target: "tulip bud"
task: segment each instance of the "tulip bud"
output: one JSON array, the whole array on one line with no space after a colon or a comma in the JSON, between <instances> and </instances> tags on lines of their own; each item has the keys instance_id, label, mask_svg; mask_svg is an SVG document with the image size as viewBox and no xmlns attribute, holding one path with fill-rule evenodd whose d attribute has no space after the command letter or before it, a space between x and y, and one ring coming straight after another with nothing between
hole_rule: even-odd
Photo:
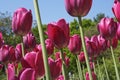
<instances>
[{"instance_id":1,"label":"tulip bud","mask_svg":"<svg viewBox=\"0 0 120 80\"><path fill-rule=\"evenodd\" d=\"M113 18L102 18L100 22L98 24L98 30L101 36L106 39L108 40L113 38L116 34L117 28L117 24L118 23L114 22Z\"/></svg>"},{"instance_id":2,"label":"tulip bud","mask_svg":"<svg viewBox=\"0 0 120 80\"><path fill-rule=\"evenodd\" d=\"M22 57L22 48L21 44L17 44L15 50L15 55L17 60L20 61Z\"/></svg>"},{"instance_id":3,"label":"tulip bud","mask_svg":"<svg viewBox=\"0 0 120 80\"><path fill-rule=\"evenodd\" d=\"M113 8L112 6L112 10L114 14L118 21L119 23L120 21L120 10L119 12L120 6L120 0L115 0L114 3Z\"/></svg>"},{"instance_id":4,"label":"tulip bud","mask_svg":"<svg viewBox=\"0 0 120 80\"><path fill-rule=\"evenodd\" d=\"M120 40L120 23L118 23L117 32L116 34L118 39Z\"/></svg>"},{"instance_id":5,"label":"tulip bud","mask_svg":"<svg viewBox=\"0 0 120 80\"><path fill-rule=\"evenodd\" d=\"M28 33L31 29L32 23L32 14L30 9L28 12L28 10L24 8L20 8L16 10L13 15L12 22L12 29L14 33L20 35L24 35Z\"/></svg>"},{"instance_id":6,"label":"tulip bud","mask_svg":"<svg viewBox=\"0 0 120 80\"><path fill-rule=\"evenodd\" d=\"M3 37L1 32L0 34L0 48L4 43Z\"/></svg>"},{"instance_id":7,"label":"tulip bud","mask_svg":"<svg viewBox=\"0 0 120 80\"><path fill-rule=\"evenodd\" d=\"M36 43L35 36L34 37L33 33L29 32L27 35L23 36L23 41L25 49L31 49L35 47Z\"/></svg>"},{"instance_id":8,"label":"tulip bud","mask_svg":"<svg viewBox=\"0 0 120 80\"><path fill-rule=\"evenodd\" d=\"M68 47L70 51L74 54L79 54L81 50L82 45L81 41L81 37L80 39L79 35L75 35L77 34L73 35L74 36L70 37L70 39Z\"/></svg>"},{"instance_id":9,"label":"tulip bud","mask_svg":"<svg viewBox=\"0 0 120 80\"><path fill-rule=\"evenodd\" d=\"M57 23L51 23L47 25L47 28L48 38L51 39L56 48L60 49L66 47L68 45L69 41L69 26L64 19L60 19Z\"/></svg>"},{"instance_id":10,"label":"tulip bud","mask_svg":"<svg viewBox=\"0 0 120 80\"><path fill-rule=\"evenodd\" d=\"M92 5L92 0L65 0L65 6L66 10L70 15L75 17L82 16L82 17L87 15Z\"/></svg>"},{"instance_id":11,"label":"tulip bud","mask_svg":"<svg viewBox=\"0 0 120 80\"><path fill-rule=\"evenodd\" d=\"M85 62L85 59L84 52L80 52L80 54L78 55L80 62Z\"/></svg>"},{"instance_id":12,"label":"tulip bud","mask_svg":"<svg viewBox=\"0 0 120 80\"><path fill-rule=\"evenodd\" d=\"M93 80L97 80L97 77L95 73L93 71L92 74ZM86 80L90 80L89 75L88 71L87 73L86 71L86 77L85 75L86 79Z\"/></svg>"},{"instance_id":13,"label":"tulip bud","mask_svg":"<svg viewBox=\"0 0 120 80\"><path fill-rule=\"evenodd\" d=\"M58 59L54 61L52 58L48 58L48 64L49 62L51 76L53 80L57 78L61 73L62 67L62 61L59 57Z\"/></svg>"}]
</instances>

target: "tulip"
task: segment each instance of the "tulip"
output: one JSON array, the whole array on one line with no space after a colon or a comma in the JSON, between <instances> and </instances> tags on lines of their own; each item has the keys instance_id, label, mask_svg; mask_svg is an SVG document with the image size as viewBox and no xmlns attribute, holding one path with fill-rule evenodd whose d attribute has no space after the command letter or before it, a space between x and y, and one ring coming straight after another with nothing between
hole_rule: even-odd
<instances>
[{"instance_id":1,"label":"tulip","mask_svg":"<svg viewBox=\"0 0 120 80\"><path fill-rule=\"evenodd\" d=\"M49 62L51 76L53 80L55 79L61 74L62 70L62 60L59 58L54 61L52 58L48 58L48 64Z\"/></svg>"},{"instance_id":2,"label":"tulip","mask_svg":"<svg viewBox=\"0 0 120 80\"><path fill-rule=\"evenodd\" d=\"M64 19L60 19L57 23L51 23L47 25L47 28L48 38L51 39L56 48L60 49L66 47L68 45L69 41L69 26Z\"/></svg>"},{"instance_id":3,"label":"tulip","mask_svg":"<svg viewBox=\"0 0 120 80\"><path fill-rule=\"evenodd\" d=\"M5 45L1 47L0 50L0 62L7 62L9 58L9 46L7 45Z\"/></svg>"},{"instance_id":4,"label":"tulip","mask_svg":"<svg viewBox=\"0 0 120 80\"><path fill-rule=\"evenodd\" d=\"M15 50L15 55L17 60L20 61L22 57L22 49L21 44L17 44Z\"/></svg>"},{"instance_id":5,"label":"tulip","mask_svg":"<svg viewBox=\"0 0 120 80\"><path fill-rule=\"evenodd\" d=\"M102 18L100 22L99 21L97 28L98 26L98 30L101 36L106 39L109 40L113 38L116 34L117 28L117 24L118 23L114 22L113 18L108 18L104 17L106 18Z\"/></svg>"},{"instance_id":6,"label":"tulip","mask_svg":"<svg viewBox=\"0 0 120 80\"><path fill-rule=\"evenodd\" d=\"M75 17L82 16L82 17L87 15L92 5L92 0L65 0L65 6L66 10L70 15Z\"/></svg>"},{"instance_id":7,"label":"tulip","mask_svg":"<svg viewBox=\"0 0 120 80\"><path fill-rule=\"evenodd\" d=\"M53 54L54 48L53 42L49 39L46 39L45 41L47 52L49 56Z\"/></svg>"},{"instance_id":8,"label":"tulip","mask_svg":"<svg viewBox=\"0 0 120 80\"><path fill-rule=\"evenodd\" d=\"M73 54L79 54L81 50L82 45L81 41L81 37L80 39L79 35L76 34L71 37L70 38L68 48Z\"/></svg>"},{"instance_id":9,"label":"tulip","mask_svg":"<svg viewBox=\"0 0 120 80\"><path fill-rule=\"evenodd\" d=\"M81 62L85 62L85 59L84 52L80 52L79 56L78 54L79 60Z\"/></svg>"},{"instance_id":10,"label":"tulip","mask_svg":"<svg viewBox=\"0 0 120 80\"><path fill-rule=\"evenodd\" d=\"M116 34L118 39L120 40L120 23L118 23L118 26Z\"/></svg>"},{"instance_id":11,"label":"tulip","mask_svg":"<svg viewBox=\"0 0 120 80\"><path fill-rule=\"evenodd\" d=\"M114 3L113 8L112 6L112 10L114 14L118 21L119 23L120 21L120 11L119 13L120 5L120 0L115 0Z\"/></svg>"},{"instance_id":12,"label":"tulip","mask_svg":"<svg viewBox=\"0 0 120 80\"><path fill-rule=\"evenodd\" d=\"M93 72L92 73L93 80L97 80L96 74ZM87 80L91 80L89 78L89 74L90 73L86 72L86 77L85 75L86 79Z\"/></svg>"},{"instance_id":13,"label":"tulip","mask_svg":"<svg viewBox=\"0 0 120 80\"><path fill-rule=\"evenodd\" d=\"M31 29L32 23L32 14L30 9L28 12L28 10L24 8L20 8L16 10L13 15L12 22L12 29L14 33L20 35L24 35L28 33Z\"/></svg>"},{"instance_id":14,"label":"tulip","mask_svg":"<svg viewBox=\"0 0 120 80\"><path fill-rule=\"evenodd\" d=\"M45 73L43 61L42 55L41 51L37 51L39 52L31 52L27 53L22 61L22 64L23 68L31 68L35 70L35 73L37 77L43 77Z\"/></svg>"},{"instance_id":15,"label":"tulip","mask_svg":"<svg viewBox=\"0 0 120 80\"><path fill-rule=\"evenodd\" d=\"M4 43L3 37L1 32L0 34L0 48Z\"/></svg>"},{"instance_id":16,"label":"tulip","mask_svg":"<svg viewBox=\"0 0 120 80\"><path fill-rule=\"evenodd\" d=\"M54 80L64 80L64 76L62 75L58 75L60 76L56 79Z\"/></svg>"},{"instance_id":17,"label":"tulip","mask_svg":"<svg viewBox=\"0 0 120 80\"><path fill-rule=\"evenodd\" d=\"M107 43L108 41L104 39L101 35L99 35L97 36L100 48L99 47L100 51L105 51L107 48Z\"/></svg>"},{"instance_id":18,"label":"tulip","mask_svg":"<svg viewBox=\"0 0 120 80\"><path fill-rule=\"evenodd\" d=\"M23 36L23 42L25 49L31 49L35 47L36 43L35 37L32 32L29 32L27 35Z\"/></svg>"}]
</instances>

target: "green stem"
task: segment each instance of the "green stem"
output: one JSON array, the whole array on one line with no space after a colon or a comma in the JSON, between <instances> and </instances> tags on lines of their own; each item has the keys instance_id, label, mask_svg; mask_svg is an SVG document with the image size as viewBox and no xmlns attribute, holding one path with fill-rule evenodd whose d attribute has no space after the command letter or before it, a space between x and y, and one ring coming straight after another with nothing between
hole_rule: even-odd
<instances>
[{"instance_id":1,"label":"green stem","mask_svg":"<svg viewBox=\"0 0 120 80\"><path fill-rule=\"evenodd\" d=\"M98 74L98 80L102 80L101 72L100 68L99 61L97 61L98 71L99 71Z\"/></svg>"},{"instance_id":2,"label":"green stem","mask_svg":"<svg viewBox=\"0 0 120 80\"><path fill-rule=\"evenodd\" d=\"M91 68L90 70L89 58L87 53L85 44L84 35L82 27L82 24L81 17L78 17L79 24L80 34L82 42L82 45L85 56L86 63L89 75L90 80L93 80L92 75Z\"/></svg>"},{"instance_id":3,"label":"green stem","mask_svg":"<svg viewBox=\"0 0 120 80\"><path fill-rule=\"evenodd\" d=\"M38 0L33 0L34 4L34 7L37 20L38 28L40 40L42 48L42 52L44 64L45 70L46 80L51 80L51 77L48 63L48 57L46 49L44 36L43 32L42 23L40 15L40 12L38 4Z\"/></svg>"},{"instance_id":4,"label":"green stem","mask_svg":"<svg viewBox=\"0 0 120 80\"><path fill-rule=\"evenodd\" d=\"M112 46L110 46L111 51L114 64L116 74L117 80L120 80L118 70L115 58Z\"/></svg>"},{"instance_id":5,"label":"green stem","mask_svg":"<svg viewBox=\"0 0 120 80\"><path fill-rule=\"evenodd\" d=\"M104 57L102 58L103 60L103 64L105 69L106 77L107 75L107 80L110 80L109 77L108 73L105 62Z\"/></svg>"},{"instance_id":6,"label":"green stem","mask_svg":"<svg viewBox=\"0 0 120 80\"><path fill-rule=\"evenodd\" d=\"M22 56L23 58L25 54L24 51L24 46L23 42L21 42L22 52Z\"/></svg>"},{"instance_id":7,"label":"green stem","mask_svg":"<svg viewBox=\"0 0 120 80\"><path fill-rule=\"evenodd\" d=\"M81 62L79 61L79 57L77 56L76 60L77 66L79 77L80 80L83 80L83 75L81 66Z\"/></svg>"},{"instance_id":8,"label":"green stem","mask_svg":"<svg viewBox=\"0 0 120 80\"><path fill-rule=\"evenodd\" d=\"M67 77L66 72L66 68L64 56L63 50L61 48L60 53L61 51L60 56L62 60L62 73L64 77L64 80L68 80Z\"/></svg>"}]
</instances>

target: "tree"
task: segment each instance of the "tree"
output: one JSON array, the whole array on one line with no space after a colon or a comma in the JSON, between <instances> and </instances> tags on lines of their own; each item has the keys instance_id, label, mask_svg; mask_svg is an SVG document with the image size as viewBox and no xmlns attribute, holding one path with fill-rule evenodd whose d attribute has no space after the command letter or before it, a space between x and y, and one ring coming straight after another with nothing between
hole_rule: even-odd
<instances>
[{"instance_id":1,"label":"tree","mask_svg":"<svg viewBox=\"0 0 120 80\"><path fill-rule=\"evenodd\" d=\"M100 20L105 17L105 14L104 13L100 13L96 15L97 16L93 18L94 20L94 22L99 23Z\"/></svg>"}]
</instances>

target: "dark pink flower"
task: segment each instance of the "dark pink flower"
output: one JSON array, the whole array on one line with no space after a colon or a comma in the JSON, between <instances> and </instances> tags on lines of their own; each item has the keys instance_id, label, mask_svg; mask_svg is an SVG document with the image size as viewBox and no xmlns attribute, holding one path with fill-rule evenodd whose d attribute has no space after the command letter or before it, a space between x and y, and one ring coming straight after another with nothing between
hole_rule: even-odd
<instances>
[{"instance_id":1,"label":"dark pink flower","mask_svg":"<svg viewBox=\"0 0 120 80\"><path fill-rule=\"evenodd\" d=\"M87 15L92 5L92 0L65 0L65 7L67 11L70 15L75 17L82 16L82 17Z\"/></svg>"},{"instance_id":2,"label":"dark pink flower","mask_svg":"<svg viewBox=\"0 0 120 80\"><path fill-rule=\"evenodd\" d=\"M112 19L114 18L108 18L104 17L106 18L102 18L100 22L98 24L98 30L101 36L106 39L108 40L113 38L116 34L117 28L117 23Z\"/></svg>"},{"instance_id":3,"label":"dark pink flower","mask_svg":"<svg viewBox=\"0 0 120 80\"><path fill-rule=\"evenodd\" d=\"M49 62L51 76L53 80L57 78L61 73L62 67L62 60L59 58L54 61L52 58L48 58L48 64Z\"/></svg>"},{"instance_id":4,"label":"dark pink flower","mask_svg":"<svg viewBox=\"0 0 120 80\"><path fill-rule=\"evenodd\" d=\"M3 37L1 31L0 33L0 48L4 43Z\"/></svg>"},{"instance_id":5,"label":"dark pink flower","mask_svg":"<svg viewBox=\"0 0 120 80\"><path fill-rule=\"evenodd\" d=\"M119 13L120 5L120 1L119 0L115 0L114 2L114 6L113 4L112 10L115 16L120 23L120 11Z\"/></svg>"},{"instance_id":6,"label":"dark pink flower","mask_svg":"<svg viewBox=\"0 0 120 80\"><path fill-rule=\"evenodd\" d=\"M64 80L64 76L62 75L58 75L60 76L56 79L54 80Z\"/></svg>"},{"instance_id":7,"label":"dark pink flower","mask_svg":"<svg viewBox=\"0 0 120 80\"><path fill-rule=\"evenodd\" d=\"M47 26L47 28L48 38L52 40L52 41L56 48L57 47L59 49L63 48L67 46L69 42L69 26L64 19L60 19L57 23L49 23Z\"/></svg>"},{"instance_id":8,"label":"dark pink flower","mask_svg":"<svg viewBox=\"0 0 120 80\"><path fill-rule=\"evenodd\" d=\"M73 54L79 54L81 50L82 45L80 36L76 34L71 37L70 38L68 48Z\"/></svg>"},{"instance_id":9,"label":"dark pink flower","mask_svg":"<svg viewBox=\"0 0 120 80\"><path fill-rule=\"evenodd\" d=\"M93 71L92 74L93 80L97 80L97 77L95 73ZM90 80L89 75L88 71L87 73L86 71L86 77L85 75L86 79L86 80Z\"/></svg>"},{"instance_id":10,"label":"dark pink flower","mask_svg":"<svg viewBox=\"0 0 120 80\"><path fill-rule=\"evenodd\" d=\"M45 42L48 55L49 55L53 54L54 48L53 41L52 43L51 39L46 39Z\"/></svg>"},{"instance_id":11,"label":"dark pink flower","mask_svg":"<svg viewBox=\"0 0 120 80\"><path fill-rule=\"evenodd\" d=\"M32 32L29 32L27 35L23 36L23 41L25 49L31 49L35 47L36 43L35 37Z\"/></svg>"},{"instance_id":12,"label":"dark pink flower","mask_svg":"<svg viewBox=\"0 0 120 80\"><path fill-rule=\"evenodd\" d=\"M118 23L117 33L116 34L118 39L120 40L120 23Z\"/></svg>"},{"instance_id":13,"label":"dark pink flower","mask_svg":"<svg viewBox=\"0 0 120 80\"><path fill-rule=\"evenodd\" d=\"M22 48L21 44L17 44L15 50L15 55L17 60L20 61L22 57Z\"/></svg>"},{"instance_id":14,"label":"dark pink flower","mask_svg":"<svg viewBox=\"0 0 120 80\"><path fill-rule=\"evenodd\" d=\"M80 54L78 55L80 62L85 62L85 57L84 52L80 52Z\"/></svg>"},{"instance_id":15,"label":"dark pink flower","mask_svg":"<svg viewBox=\"0 0 120 80\"><path fill-rule=\"evenodd\" d=\"M20 35L24 35L28 33L31 29L32 23L32 14L30 9L28 12L28 10L24 8L20 8L16 10L13 15L12 22L12 29L14 33Z\"/></svg>"}]
</instances>

